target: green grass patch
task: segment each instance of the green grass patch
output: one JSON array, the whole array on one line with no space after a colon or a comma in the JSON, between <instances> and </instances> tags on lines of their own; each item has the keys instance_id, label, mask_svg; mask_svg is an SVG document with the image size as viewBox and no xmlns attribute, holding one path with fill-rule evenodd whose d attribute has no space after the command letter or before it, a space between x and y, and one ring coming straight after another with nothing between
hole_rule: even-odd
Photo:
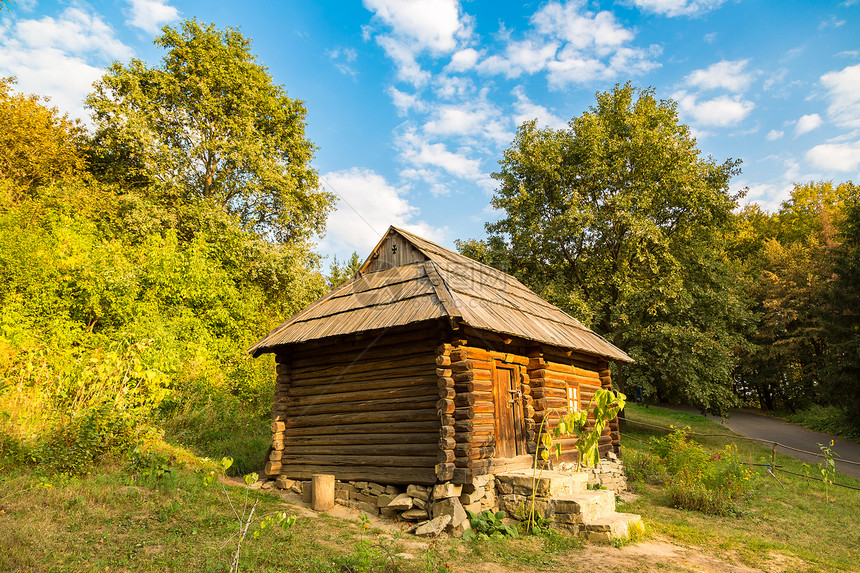
<instances>
[{"instance_id":1,"label":"green grass patch","mask_svg":"<svg viewBox=\"0 0 860 573\"><path fill-rule=\"evenodd\" d=\"M831 502L826 502L825 491L818 468L778 453L775 465L810 478L791 475L778 471L772 478L762 466L747 466L754 474L755 486L747 497L740 500L737 514L730 516L714 516L695 511L673 508L669 488L658 480L638 480L630 483L641 496L636 501L622 505L620 511L640 513L655 533L681 543L697 546L727 557L735 553L748 566L760 567L785 559L791 562L786 568L801 571L836 571L857 570L856 549L860 544L860 528L855 527L860 506L860 492L838 487L829 488ZM662 426L689 426L692 432L731 437L732 431L701 416L655 407L628 405L626 416L629 421ZM712 454L724 450L727 444L734 444L737 461L755 464L770 464L772 453L770 449L747 440L690 436L693 441ZM635 460L649 454L652 439L664 437L668 432L629 423L623 435L624 459ZM837 474L835 481L860 488L860 480Z\"/></svg>"}]
</instances>

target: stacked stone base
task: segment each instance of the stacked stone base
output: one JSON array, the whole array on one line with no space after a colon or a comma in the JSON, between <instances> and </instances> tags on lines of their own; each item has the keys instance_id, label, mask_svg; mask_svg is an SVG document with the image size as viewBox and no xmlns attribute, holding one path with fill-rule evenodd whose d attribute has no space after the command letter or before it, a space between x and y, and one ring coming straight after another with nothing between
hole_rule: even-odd
<instances>
[{"instance_id":1,"label":"stacked stone base","mask_svg":"<svg viewBox=\"0 0 860 573\"><path fill-rule=\"evenodd\" d=\"M623 492L627 490L627 484L623 469L622 461L612 452L608 452L607 457L602 459L598 465L593 467L583 468L579 470L587 475L588 479L588 484L593 487L596 486L619 493ZM556 470L563 472L572 472L576 470L576 463L563 462L555 465Z\"/></svg>"},{"instance_id":2,"label":"stacked stone base","mask_svg":"<svg viewBox=\"0 0 860 573\"><path fill-rule=\"evenodd\" d=\"M550 521L552 526L563 529L590 541L608 541L629 536L634 529L643 527L640 516L615 512L615 495L612 489L587 489L595 474L584 472L543 471L536 481L530 470L475 477L472 484L462 486L446 483L431 486L411 485L404 487L360 481L335 482L335 502L373 516L378 515L410 524L408 530L418 535L433 536L445 531L458 537L470 527L466 510L477 514L485 510L496 511L503 510L509 518L523 521L532 509L532 491L536 492L533 510L541 517ZM281 476L275 482L275 487L296 492L310 504L311 482L292 481ZM612 476L613 468L609 467L603 475Z\"/></svg>"},{"instance_id":3,"label":"stacked stone base","mask_svg":"<svg viewBox=\"0 0 860 573\"><path fill-rule=\"evenodd\" d=\"M608 542L614 539L627 538L637 529L644 530L642 520L638 515L615 512L615 492L607 489L586 490L589 477L587 473L543 472L538 480L533 479L531 472L520 471L496 475L497 488L500 494L501 509L510 517L521 521L525 519L533 509L538 516L549 521L553 527L564 529L587 540L597 542ZM533 490L536 495L532 498Z\"/></svg>"}]
</instances>

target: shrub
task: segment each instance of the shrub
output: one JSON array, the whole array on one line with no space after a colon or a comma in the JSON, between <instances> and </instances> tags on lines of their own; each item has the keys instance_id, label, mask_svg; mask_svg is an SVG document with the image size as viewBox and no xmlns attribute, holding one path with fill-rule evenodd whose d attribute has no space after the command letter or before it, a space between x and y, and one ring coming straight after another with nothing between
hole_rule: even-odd
<instances>
[{"instance_id":1,"label":"shrub","mask_svg":"<svg viewBox=\"0 0 860 573\"><path fill-rule=\"evenodd\" d=\"M700 445L689 440L688 429L675 429L673 433L661 438L652 438L649 445L650 453L625 456L625 463L628 479L653 483L657 477L663 479L672 506L713 515L734 515L742 512L739 505L751 492L751 480L754 474L739 461L736 448L730 445L721 450L709 452Z\"/></svg>"},{"instance_id":2,"label":"shrub","mask_svg":"<svg viewBox=\"0 0 860 573\"><path fill-rule=\"evenodd\" d=\"M845 408L834 406L812 405L807 408L791 415L787 418L789 422L800 424L812 430L822 432L834 434L850 439L860 439L860 429Z\"/></svg>"},{"instance_id":3,"label":"shrub","mask_svg":"<svg viewBox=\"0 0 860 573\"><path fill-rule=\"evenodd\" d=\"M665 467L661 462L659 458L651 454L638 452L634 450L625 450L623 457L624 461L623 469L628 482L636 482L654 484L664 484L668 479L668 475Z\"/></svg>"}]
</instances>

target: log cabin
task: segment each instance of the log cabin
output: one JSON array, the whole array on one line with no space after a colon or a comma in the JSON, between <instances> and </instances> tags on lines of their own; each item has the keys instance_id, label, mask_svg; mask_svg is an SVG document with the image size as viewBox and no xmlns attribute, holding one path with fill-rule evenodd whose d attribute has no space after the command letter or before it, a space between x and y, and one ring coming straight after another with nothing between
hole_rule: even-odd
<instances>
[{"instance_id":1,"label":"log cabin","mask_svg":"<svg viewBox=\"0 0 860 573\"><path fill-rule=\"evenodd\" d=\"M543 300L512 276L392 226L353 277L273 330L248 351L253 356L275 353L277 374L272 413L272 442L264 472L271 478L309 479L312 474L334 474L338 480L365 480L386 484L469 484L477 476L531 467L537 448L536 428L553 408L585 408L597 388L612 388L609 361L632 362L628 355L560 309ZM600 440L600 453L619 452L620 440L617 420L609 425ZM575 460L576 451L569 439L561 442L568 460Z\"/></svg>"}]
</instances>

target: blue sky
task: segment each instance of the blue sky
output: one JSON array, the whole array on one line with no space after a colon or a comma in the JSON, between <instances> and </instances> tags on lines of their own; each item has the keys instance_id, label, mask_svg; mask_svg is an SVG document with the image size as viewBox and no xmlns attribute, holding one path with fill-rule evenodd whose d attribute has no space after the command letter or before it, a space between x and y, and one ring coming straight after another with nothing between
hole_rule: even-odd
<instances>
[{"instance_id":1,"label":"blue sky","mask_svg":"<svg viewBox=\"0 0 860 573\"><path fill-rule=\"evenodd\" d=\"M238 28L253 41L252 51L290 95L307 102L309 136L319 148L314 163L327 187L341 196L318 251L343 258L355 250L365 256L391 223L451 247L456 238L484 237L483 223L499 217L489 206L495 183L490 176L521 122L536 118L542 125L560 128L594 103L594 94L628 80L678 102L681 120L692 127L702 153L721 161L730 157L743 159L743 173L732 181L732 190L749 187L747 198L773 211L795 183L813 180L860 181L860 0L821 2L750 0L653 0L508 2L440 0L357 0L353 2L124 0L59 2L16 0L0 18L0 75L17 75L19 91L51 96L53 106L86 119L82 101L107 64L136 57L156 65L163 53L151 44L161 26L190 18Z\"/></svg>"}]
</instances>

